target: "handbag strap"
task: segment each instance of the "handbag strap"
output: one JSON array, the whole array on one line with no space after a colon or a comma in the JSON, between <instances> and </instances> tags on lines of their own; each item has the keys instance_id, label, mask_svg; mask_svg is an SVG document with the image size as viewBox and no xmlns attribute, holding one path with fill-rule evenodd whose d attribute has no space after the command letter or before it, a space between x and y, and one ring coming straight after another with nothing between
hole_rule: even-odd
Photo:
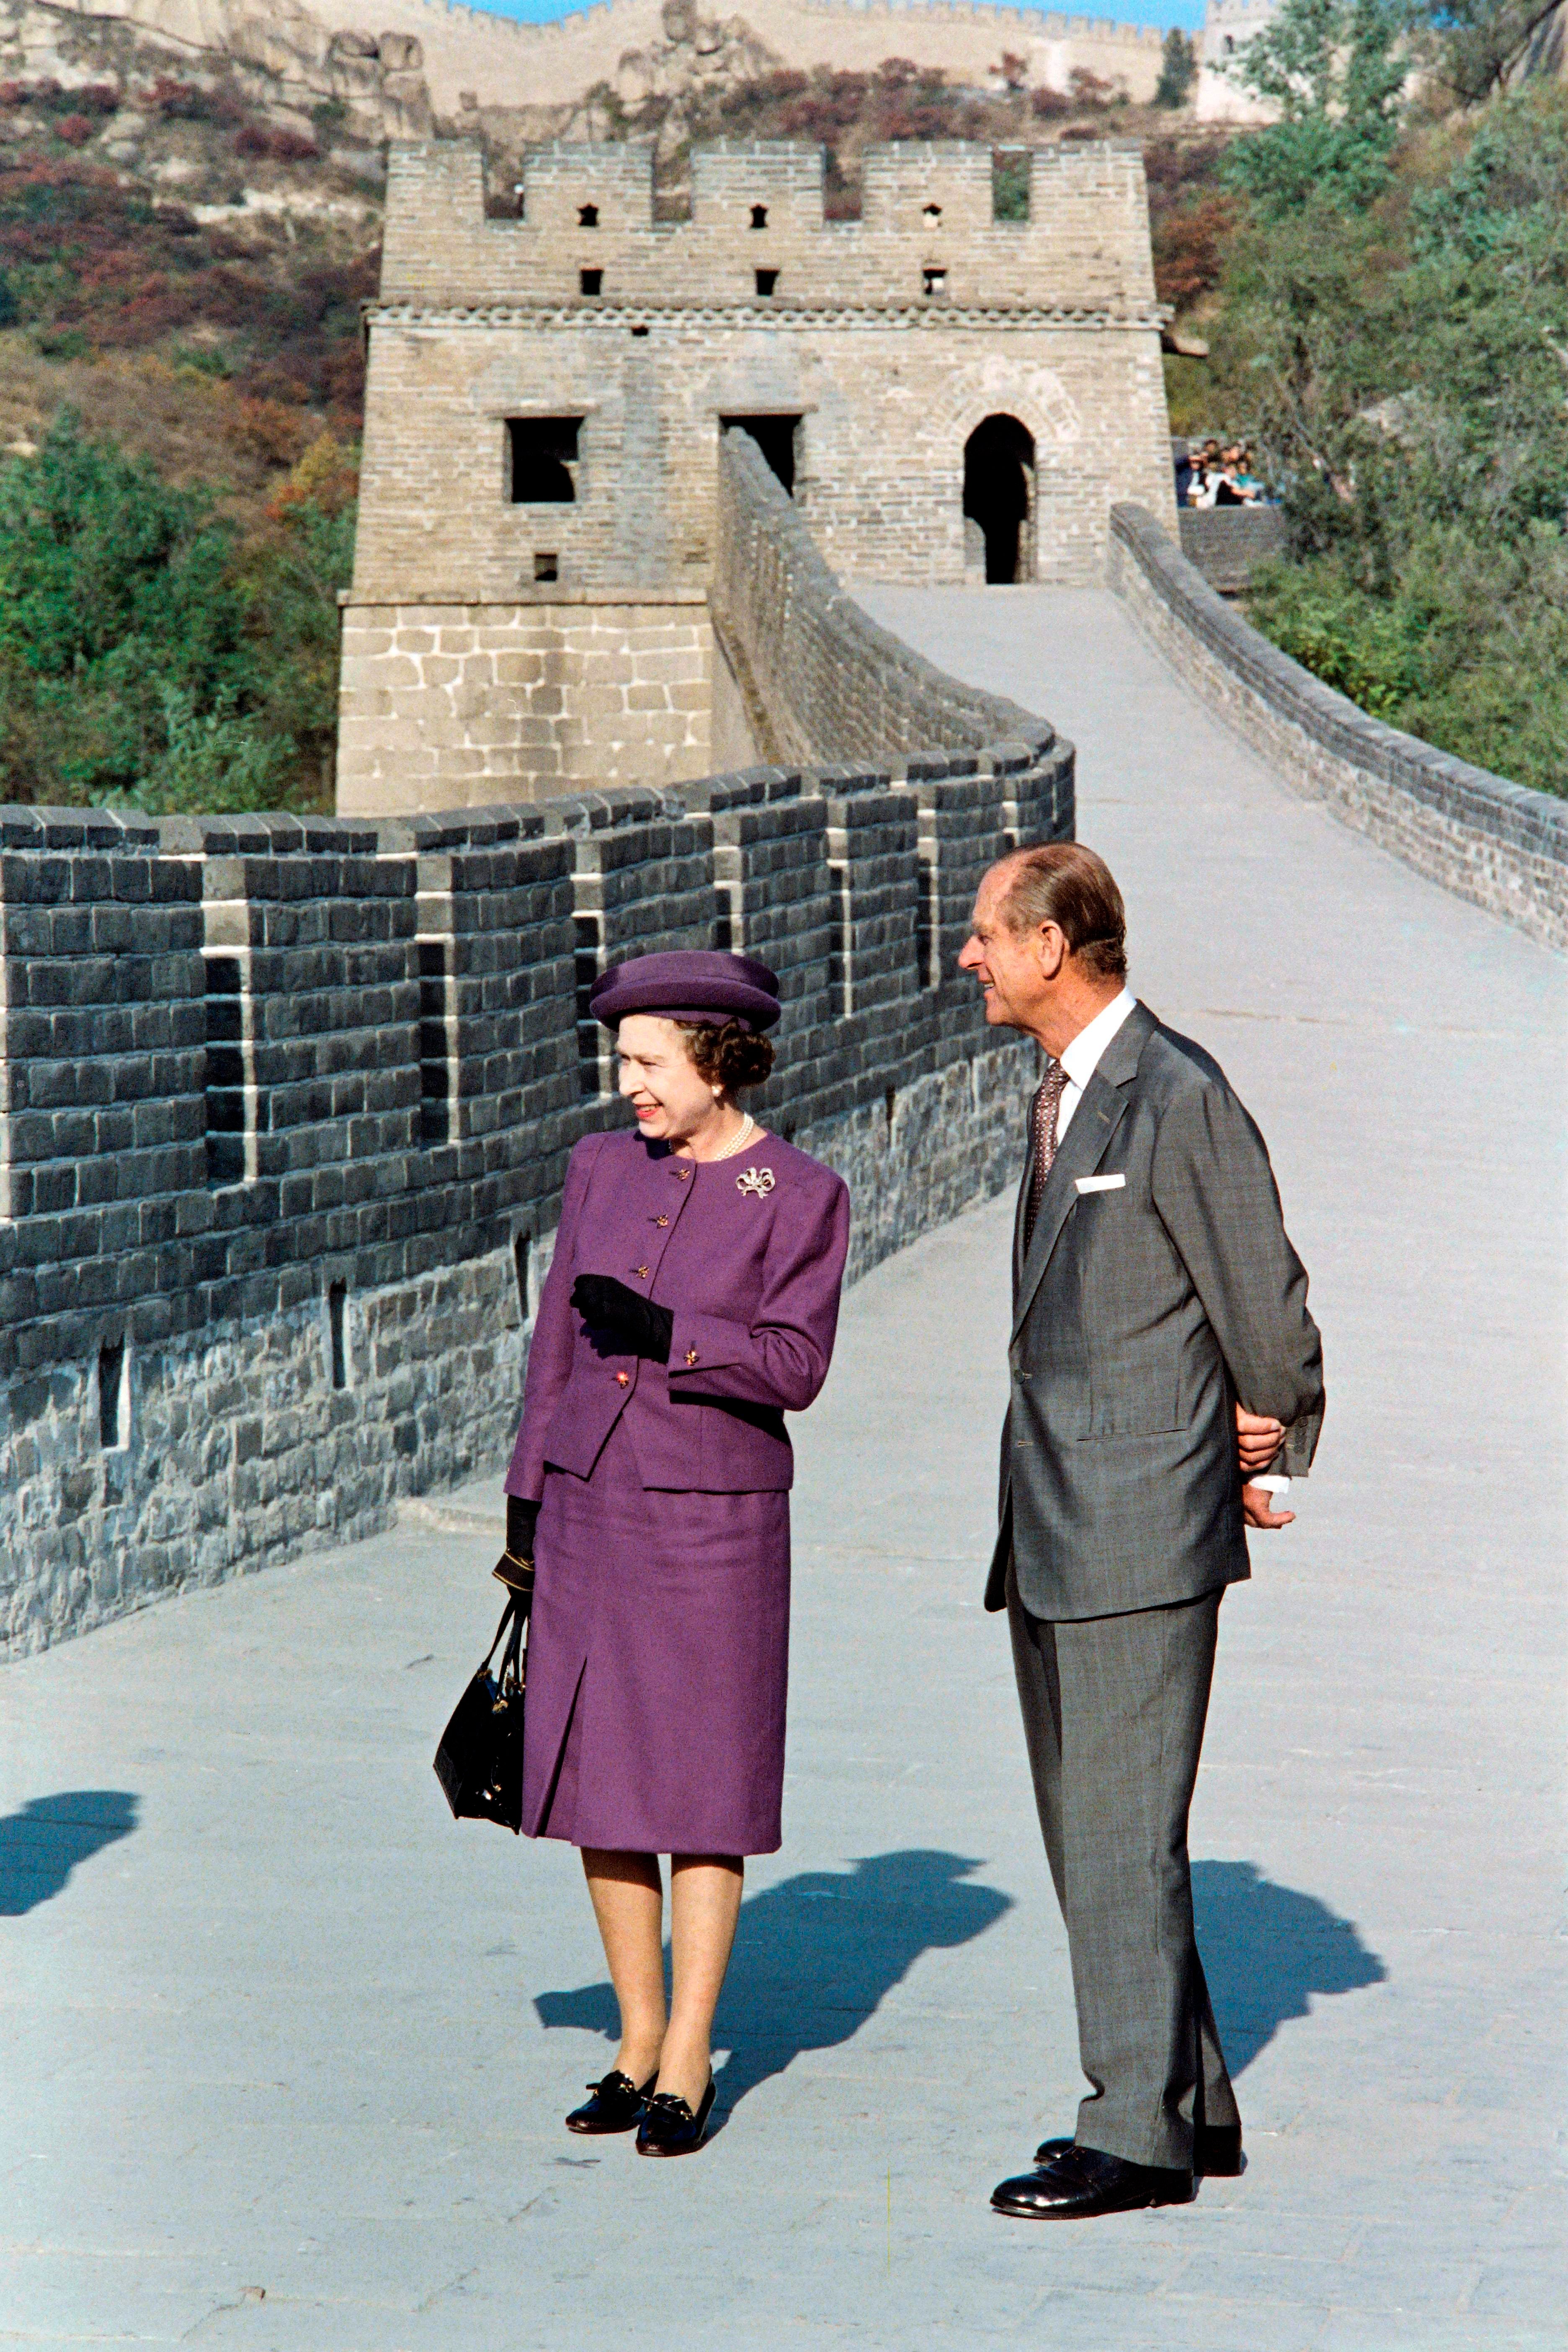
<instances>
[{"instance_id":1,"label":"handbag strap","mask_svg":"<svg viewBox=\"0 0 1568 2352\"><path fill-rule=\"evenodd\" d=\"M521 1622L513 1622L518 1616L521 1596L514 1592L510 1595L494 1635L481 1661L479 1671L483 1672L489 1669L497 1651L508 1631L509 1625L512 1627L513 1643L517 1641ZM512 1645L509 1644L509 1656Z\"/></svg>"}]
</instances>

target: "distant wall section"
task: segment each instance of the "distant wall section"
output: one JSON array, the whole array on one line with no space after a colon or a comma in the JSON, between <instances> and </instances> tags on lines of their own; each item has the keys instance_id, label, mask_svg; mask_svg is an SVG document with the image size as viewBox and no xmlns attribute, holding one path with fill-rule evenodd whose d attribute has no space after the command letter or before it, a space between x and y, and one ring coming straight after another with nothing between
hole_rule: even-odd
<instances>
[{"instance_id":1,"label":"distant wall section","mask_svg":"<svg viewBox=\"0 0 1568 2352\"><path fill-rule=\"evenodd\" d=\"M1568 948L1568 802L1492 775L1369 716L1279 651L1228 606L1142 510L1128 505L1115 510L1111 580L1145 633L1207 703L1267 758L1274 773L1420 872L1556 948Z\"/></svg>"}]
</instances>

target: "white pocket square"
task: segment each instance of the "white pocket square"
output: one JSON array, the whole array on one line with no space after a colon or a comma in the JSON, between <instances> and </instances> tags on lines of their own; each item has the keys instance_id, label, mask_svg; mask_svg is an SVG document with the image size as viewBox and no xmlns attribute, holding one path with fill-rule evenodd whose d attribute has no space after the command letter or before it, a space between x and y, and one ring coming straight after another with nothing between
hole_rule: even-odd
<instances>
[{"instance_id":1,"label":"white pocket square","mask_svg":"<svg viewBox=\"0 0 1568 2352\"><path fill-rule=\"evenodd\" d=\"M1124 1172L1081 1177L1075 1180L1076 1189L1079 1194L1098 1193L1125 1188L1126 1179Z\"/></svg>"}]
</instances>

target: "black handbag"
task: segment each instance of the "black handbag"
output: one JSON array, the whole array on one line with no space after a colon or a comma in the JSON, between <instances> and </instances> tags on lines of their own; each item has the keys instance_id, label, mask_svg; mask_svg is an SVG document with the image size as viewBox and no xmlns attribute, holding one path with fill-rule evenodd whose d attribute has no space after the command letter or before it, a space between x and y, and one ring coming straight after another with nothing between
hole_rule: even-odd
<instances>
[{"instance_id":1,"label":"black handbag","mask_svg":"<svg viewBox=\"0 0 1568 2352\"><path fill-rule=\"evenodd\" d=\"M531 1574L526 1589L510 1585L508 1602L488 1653L461 1696L438 1745L433 1766L454 1817L489 1820L517 1833L521 1831L522 1805L523 1730L526 1664L522 1643L531 1599ZM492 1661L504 1642L499 1672L492 1671Z\"/></svg>"}]
</instances>

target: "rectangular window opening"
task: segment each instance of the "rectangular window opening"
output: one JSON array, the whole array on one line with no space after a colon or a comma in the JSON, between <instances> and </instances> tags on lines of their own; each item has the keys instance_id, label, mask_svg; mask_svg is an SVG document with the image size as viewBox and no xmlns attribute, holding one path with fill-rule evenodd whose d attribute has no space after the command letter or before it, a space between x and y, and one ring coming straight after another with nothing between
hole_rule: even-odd
<instances>
[{"instance_id":1,"label":"rectangular window opening","mask_svg":"<svg viewBox=\"0 0 1568 2352\"><path fill-rule=\"evenodd\" d=\"M521 1322L526 1328L532 1319L533 1310L531 1291L532 1273L532 1238L526 1233L519 1233L513 1237L512 1253Z\"/></svg>"},{"instance_id":2,"label":"rectangular window opening","mask_svg":"<svg viewBox=\"0 0 1568 2352\"><path fill-rule=\"evenodd\" d=\"M944 297L947 290L947 272L944 267L926 267L922 271L923 291L926 298L931 299Z\"/></svg>"},{"instance_id":3,"label":"rectangular window opening","mask_svg":"<svg viewBox=\"0 0 1568 2352\"><path fill-rule=\"evenodd\" d=\"M837 902L834 944L828 958L828 987L837 1017L848 1018L854 1012L853 961L853 908L850 870L847 858L842 862L829 857L828 869Z\"/></svg>"},{"instance_id":4,"label":"rectangular window opening","mask_svg":"<svg viewBox=\"0 0 1568 2352\"><path fill-rule=\"evenodd\" d=\"M426 937L416 940L420 992L419 1048L421 1084L421 1139L428 1145L446 1145L452 1138L456 1068L452 1030L452 946L448 939Z\"/></svg>"},{"instance_id":5,"label":"rectangular window opening","mask_svg":"<svg viewBox=\"0 0 1568 2352\"><path fill-rule=\"evenodd\" d=\"M768 466L787 493L794 497L796 476L798 436L803 420L799 414L722 415L720 420L721 429L738 428L752 437Z\"/></svg>"},{"instance_id":6,"label":"rectangular window opening","mask_svg":"<svg viewBox=\"0 0 1568 2352\"><path fill-rule=\"evenodd\" d=\"M254 1089L247 1085L247 1065L250 1045L246 960L235 953L208 953L205 960L205 1088L206 1181L214 1188L245 1182L248 1174L254 1132Z\"/></svg>"},{"instance_id":7,"label":"rectangular window opening","mask_svg":"<svg viewBox=\"0 0 1568 2352\"><path fill-rule=\"evenodd\" d=\"M506 421L508 494L510 504L575 503L577 495L576 472L579 456L580 416L510 418Z\"/></svg>"},{"instance_id":8,"label":"rectangular window opening","mask_svg":"<svg viewBox=\"0 0 1568 2352\"><path fill-rule=\"evenodd\" d=\"M331 1384L334 1391L346 1390L349 1373L346 1323L347 1285L340 1281L330 1284L327 1297Z\"/></svg>"},{"instance_id":9,"label":"rectangular window opening","mask_svg":"<svg viewBox=\"0 0 1568 2352\"><path fill-rule=\"evenodd\" d=\"M775 294L780 272L776 268L757 268L754 274L756 295L761 298L771 298Z\"/></svg>"},{"instance_id":10,"label":"rectangular window opening","mask_svg":"<svg viewBox=\"0 0 1568 2352\"><path fill-rule=\"evenodd\" d=\"M1005 148L992 151L992 202L993 220L999 223L1026 223L1030 217L1030 187L1031 151L1026 148Z\"/></svg>"},{"instance_id":11,"label":"rectangular window opening","mask_svg":"<svg viewBox=\"0 0 1568 2352\"><path fill-rule=\"evenodd\" d=\"M585 297L598 297L602 294L604 271L601 268L584 268L579 270L580 294Z\"/></svg>"},{"instance_id":12,"label":"rectangular window opening","mask_svg":"<svg viewBox=\"0 0 1568 2352\"><path fill-rule=\"evenodd\" d=\"M721 883L714 889L715 905L712 944L715 950L731 951L735 948L735 929L731 887Z\"/></svg>"},{"instance_id":13,"label":"rectangular window opening","mask_svg":"<svg viewBox=\"0 0 1568 2352\"><path fill-rule=\"evenodd\" d=\"M533 559L533 577L536 583L559 582L559 554L555 551L536 551Z\"/></svg>"},{"instance_id":14,"label":"rectangular window opening","mask_svg":"<svg viewBox=\"0 0 1568 2352\"><path fill-rule=\"evenodd\" d=\"M604 1034L589 1005L591 991L602 970L602 919L595 911L574 917L575 945L574 963L580 1095L584 1099L597 1098L606 1090Z\"/></svg>"},{"instance_id":15,"label":"rectangular window opening","mask_svg":"<svg viewBox=\"0 0 1568 2352\"><path fill-rule=\"evenodd\" d=\"M768 225L768 209L766 205L755 203L750 208L750 226L753 231L765 229Z\"/></svg>"},{"instance_id":16,"label":"rectangular window opening","mask_svg":"<svg viewBox=\"0 0 1568 2352\"><path fill-rule=\"evenodd\" d=\"M915 934L916 985L922 991L937 987L941 976L936 965L938 927L938 874L934 860L923 857L917 870L917 896Z\"/></svg>"},{"instance_id":17,"label":"rectangular window opening","mask_svg":"<svg viewBox=\"0 0 1568 2352\"><path fill-rule=\"evenodd\" d=\"M129 1444L129 1391L127 1345L123 1336L102 1343L98 1360L98 1392L100 1447L107 1452L124 1449Z\"/></svg>"}]
</instances>

